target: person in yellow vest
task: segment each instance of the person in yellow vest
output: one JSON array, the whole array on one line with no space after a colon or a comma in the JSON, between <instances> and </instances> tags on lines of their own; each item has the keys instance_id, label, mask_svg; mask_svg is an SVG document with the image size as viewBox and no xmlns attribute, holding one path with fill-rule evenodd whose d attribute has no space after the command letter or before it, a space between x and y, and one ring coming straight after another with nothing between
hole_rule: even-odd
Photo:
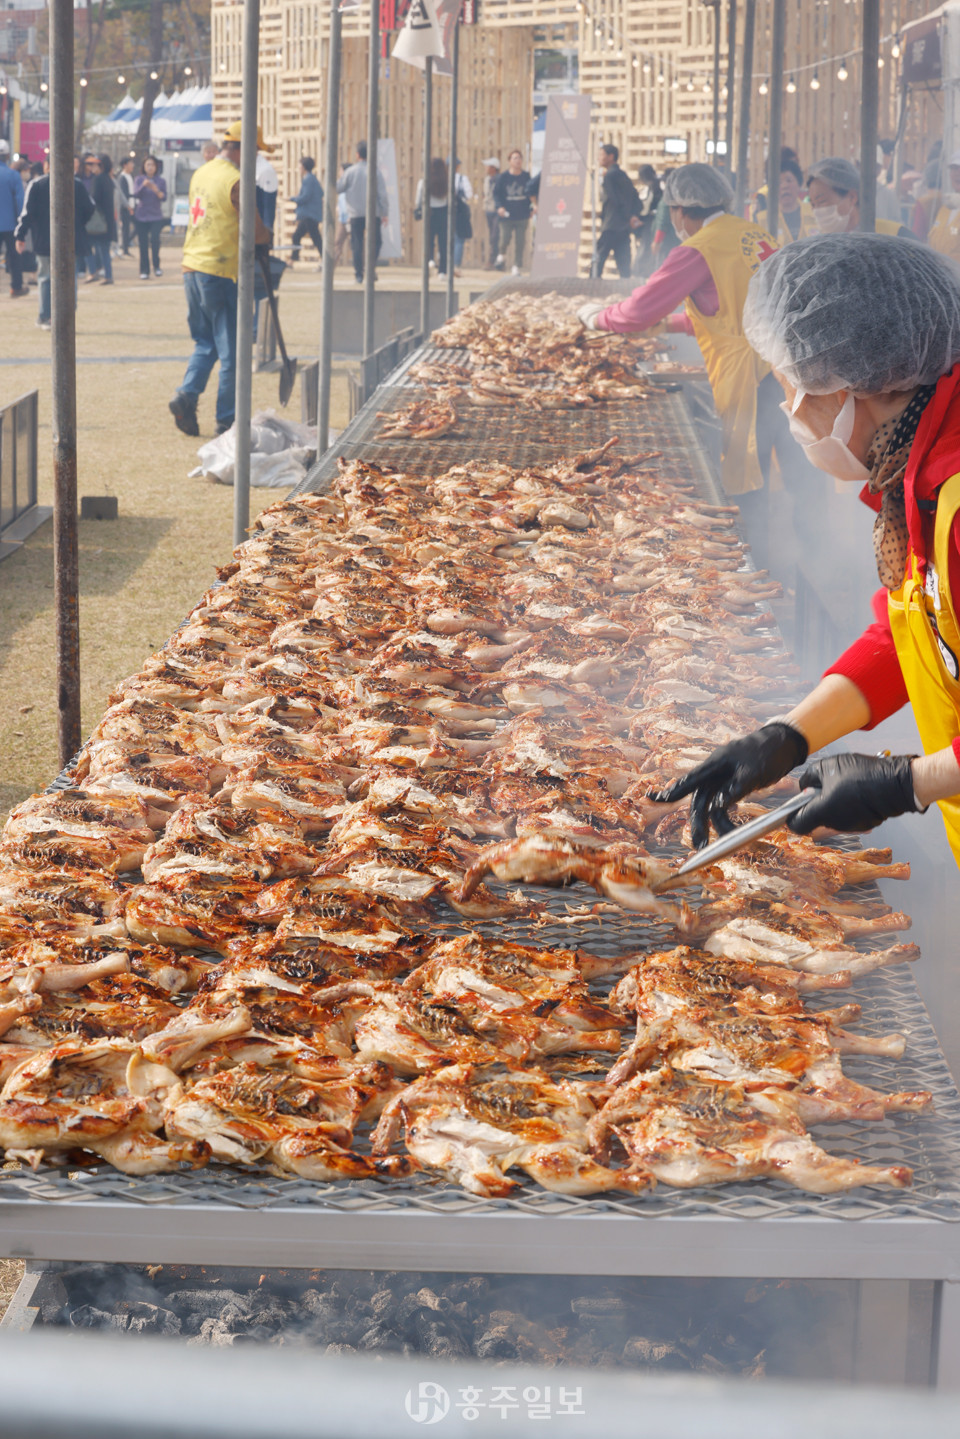
<instances>
[{"instance_id":1,"label":"person in yellow vest","mask_svg":"<svg viewBox=\"0 0 960 1439\"><path fill-rule=\"evenodd\" d=\"M808 197L814 213L814 223L818 234L840 234L860 230L860 173L850 161L839 157L827 157L815 163L808 172L807 184ZM894 220L878 218L875 222L875 233L911 239L911 230Z\"/></svg>"},{"instance_id":2,"label":"person in yellow vest","mask_svg":"<svg viewBox=\"0 0 960 1439\"><path fill-rule=\"evenodd\" d=\"M925 752L922 756L838 753L804 768L797 782L818 792L788 823L799 834L821 826L859 833L898 815L939 804L954 857L960 865L960 278L950 261L916 242L863 234L814 237L783 248L752 279L744 313L744 331L782 385L792 428L813 464L838 480L862 486L861 497L875 513L873 544L881 587L873 601L875 622L827 671L815 689L785 716L723 746L656 798L669 804L691 794L691 832L695 846L706 843L711 825L722 834L732 828L727 808L745 795L776 782L815 751L859 729L869 729L910 702Z\"/></svg>"},{"instance_id":3,"label":"person in yellow vest","mask_svg":"<svg viewBox=\"0 0 960 1439\"><path fill-rule=\"evenodd\" d=\"M951 155L949 165L950 191L941 193L934 220L926 238L933 249L956 261L960 261L960 150Z\"/></svg>"},{"instance_id":4,"label":"person in yellow vest","mask_svg":"<svg viewBox=\"0 0 960 1439\"><path fill-rule=\"evenodd\" d=\"M187 435L200 435L196 406L218 359L220 366L216 411L217 434L223 433L233 425L235 413L237 286L239 250L239 204L240 122L235 122L225 133L219 154L195 171L190 181L188 219L182 257L190 334L194 347L184 378L169 407L178 428ZM255 240L257 245L271 243L272 235L257 215ZM258 149L265 147L258 128Z\"/></svg>"},{"instance_id":5,"label":"person in yellow vest","mask_svg":"<svg viewBox=\"0 0 960 1439\"><path fill-rule=\"evenodd\" d=\"M788 146L782 146L780 158L780 170L778 232L777 238L780 245L816 232L813 217L813 212L804 192L804 176L795 150ZM755 223L767 228L767 204L768 186L764 182L755 194L751 211L751 217Z\"/></svg>"},{"instance_id":6,"label":"person in yellow vest","mask_svg":"<svg viewBox=\"0 0 960 1439\"><path fill-rule=\"evenodd\" d=\"M798 462L807 471L779 408L780 391L766 363L757 355L742 331L742 310L751 276L777 248L775 241L757 225L730 213L735 196L724 174L710 165L695 163L676 168L665 180L664 201L681 242L644 284L618 304L588 303L577 313L587 328L625 333L645 332L669 317L667 329L692 333L700 346L721 424L721 477L726 494L735 497L758 565L767 566L767 484L771 451L775 450L786 484L792 488ZM671 313L681 301L686 306L683 317Z\"/></svg>"}]
</instances>

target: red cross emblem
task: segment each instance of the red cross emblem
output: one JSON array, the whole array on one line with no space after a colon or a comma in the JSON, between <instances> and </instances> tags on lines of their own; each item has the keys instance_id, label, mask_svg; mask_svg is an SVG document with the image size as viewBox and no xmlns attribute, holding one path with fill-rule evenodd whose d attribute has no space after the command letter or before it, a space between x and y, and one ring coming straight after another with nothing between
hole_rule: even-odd
<instances>
[{"instance_id":1,"label":"red cross emblem","mask_svg":"<svg viewBox=\"0 0 960 1439\"><path fill-rule=\"evenodd\" d=\"M196 227L205 218L206 210L202 199L198 194L192 203L190 212L192 224Z\"/></svg>"},{"instance_id":2,"label":"red cross emblem","mask_svg":"<svg viewBox=\"0 0 960 1439\"><path fill-rule=\"evenodd\" d=\"M555 209L557 213L564 213L567 207L565 201L561 198L556 202Z\"/></svg>"}]
</instances>

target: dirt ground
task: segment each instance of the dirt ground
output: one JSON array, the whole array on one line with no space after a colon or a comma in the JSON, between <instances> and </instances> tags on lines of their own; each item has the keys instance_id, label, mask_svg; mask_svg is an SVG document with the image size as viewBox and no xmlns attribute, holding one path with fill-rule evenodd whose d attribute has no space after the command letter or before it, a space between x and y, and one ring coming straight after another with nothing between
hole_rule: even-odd
<instances>
[{"instance_id":1,"label":"dirt ground","mask_svg":"<svg viewBox=\"0 0 960 1439\"><path fill-rule=\"evenodd\" d=\"M181 378L190 348L178 256L167 252L164 278L141 282L132 259L115 261L115 286L80 285L77 323L79 462L79 495L117 495L119 520L80 523L81 647L83 733L96 723L111 687L157 648L214 579L214 567L227 561L232 547L233 488L189 478L199 443L213 436L216 372L200 405L201 440L187 438L176 429L166 406ZM47 522L15 553L0 563L0 818L24 796L46 785L57 771L54 689L52 526ZM34 290L28 299L0 298L0 405L36 387L40 393L40 504L52 503L49 333L37 328ZM316 356L320 323L320 277L310 266L284 277L280 314L291 355ZM277 405L277 374L253 375L254 410ZM335 374L331 426L340 428L347 420L347 368ZM285 491L251 490L251 518ZM300 420L299 383L285 413Z\"/></svg>"}]
</instances>

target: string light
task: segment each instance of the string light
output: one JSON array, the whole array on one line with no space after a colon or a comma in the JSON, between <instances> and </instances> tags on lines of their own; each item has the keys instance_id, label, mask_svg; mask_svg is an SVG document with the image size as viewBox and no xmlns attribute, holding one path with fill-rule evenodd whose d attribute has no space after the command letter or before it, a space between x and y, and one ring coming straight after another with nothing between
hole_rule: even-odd
<instances>
[{"instance_id":1,"label":"string light","mask_svg":"<svg viewBox=\"0 0 960 1439\"><path fill-rule=\"evenodd\" d=\"M817 91L820 87L820 81L817 73L815 70L814 74L809 83L811 90Z\"/></svg>"},{"instance_id":2,"label":"string light","mask_svg":"<svg viewBox=\"0 0 960 1439\"><path fill-rule=\"evenodd\" d=\"M762 80L759 85L758 89L761 96L767 95L769 87L768 86L766 80Z\"/></svg>"},{"instance_id":3,"label":"string light","mask_svg":"<svg viewBox=\"0 0 960 1439\"><path fill-rule=\"evenodd\" d=\"M639 68L640 63L638 59L634 58L632 62L632 66L635 70Z\"/></svg>"},{"instance_id":4,"label":"string light","mask_svg":"<svg viewBox=\"0 0 960 1439\"><path fill-rule=\"evenodd\" d=\"M193 72L191 66L185 66L183 72L185 76L191 76Z\"/></svg>"},{"instance_id":5,"label":"string light","mask_svg":"<svg viewBox=\"0 0 960 1439\"><path fill-rule=\"evenodd\" d=\"M708 94L710 93L711 87L710 83L708 80L704 82L702 87L703 93Z\"/></svg>"},{"instance_id":6,"label":"string light","mask_svg":"<svg viewBox=\"0 0 960 1439\"><path fill-rule=\"evenodd\" d=\"M797 86L792 74L787 81L786 88L787 93L792 94L796 93Z\"/></svg>"},{"instance_id":7,"label":"string light","mask_svg":"<svg viewBox=\"0 0 960 1439\"><path fill-rule=\"evenodd\" d=\"M877 64L878 69L883 69L885 64L884 58L881 55L878 59Z\"/></svg>"},{"instance_id":8,"label":"string light","mask_svg":"<svg viewBox=\"0 0 960 1439\"><path fill-rule=\"evenodd\" d=\"M899 36L895 36L891 49L891 57L898 60L902 54Z\"/></svg>"},{"instance_id":9,"label":"string light","mask_svg":"<svg viewBox=\"0 0 960 1439\"><path fill-rule=\"evenodd\" d=\"M159 79L159 75L157 71L154 70L150 72L150 78L153 82Z\"/></svg>"},{"instance_id":10,"label":"string light","mask_svg":"<svg viewBox=\"0 0 960 1439\"><path fill-rule=\"evenodd\" d=\"M42 80L39 87L41 92L46 92L48 89L48 83Z\"/></svg>"},{"instance_id":11,"label":"string light","mask_svg":"<svg viewBox=\"0 0 960 1439\"><path fill-rule=\"evenodd\" d=\"M86 77L81 77L79 83L81 87L87 87L88 81Z\"/></svg>"},{"instance_id":12,"label":"string light","mask_svg":"<svg viewBox=\"0 0 960 1439\"><path fill-rule=\"evenodd\" d=\"M694 89L694 85L692 77L687 80L686 88L688 92L692 92Z\"/></svg>"},{"instance_id":13,"label":"string light","mask_svg":"<svg viewBox=\"0 0 960 1439\"><path fill-rule=\"evenodd\" d=\"M120 85L124 85L126 82L125 76L121 74L117 78L117 83Z\"/></svg>"},{"instance_id":14,"label":"string light","mask_svg":"<svg viewBox=\"0 0 960 1439\"><path fill-rule=\"evenodd\" d=\"M659 84L665 84L666 78L664 72L661 68L657 78Z\"/></svg>"},{"instance_id":15,"label":"string light","mask_svg":"<svg viewBox=\"0 0 960 1439\"><path fill-rule=\"evenodd\" d=\"M642 68L644 74L651 74L651 66L649 61L645 60L643 63Z\"/></svg>"},{"instance_id":16,"label":"string light","mask_svg":"<svg viewBox=\"0 0 960 1439\"><path fill-rule=\"evenodd\" d=\"M841 61L840 67L837 72L837 79L845 82L848 77L848 70L845 61Z\"/></svg>"}]
</instances>

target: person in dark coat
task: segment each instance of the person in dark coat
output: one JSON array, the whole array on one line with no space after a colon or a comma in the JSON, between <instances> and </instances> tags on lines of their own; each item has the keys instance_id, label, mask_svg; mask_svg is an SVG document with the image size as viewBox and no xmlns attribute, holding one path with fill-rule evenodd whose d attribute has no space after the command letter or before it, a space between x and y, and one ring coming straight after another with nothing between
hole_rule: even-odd
<instances>
[{"instance_id":1,"label":"person in dark coat","mask_svg":"<svg viewBox=\"0 0 960 1439\"><path fill-rule=\"evenodd\" d=\"M37 261L39 308L37 324L41 329L50 329L51 317L50 244L50 176L46 173L33 181L28 189L24 205L15 230L15 243L18 253L22 254L26 248L26 240L30 238ZM80 257L86 253L88 242L86 226L94 214L95 206L80 178L74 177L74 232L75 252L79 266Z\"/></svg>"},{"instance_id":2,"label":"person in dark coat","mask_svg":"<svg viewBox=\"0 0 960 1439\"><path fill-rule=\"evenodd\" d=\"M323 188L315 173L315 159L311 156L303 156L300 161L301 171L301 185L298 195L292 198L296 208L296 225L292 238L291 260L295 263L300 259L300 243L307 235L312 239L318 255L322 257L322 237L320 227L323 220Z\"/></svg>"},{"instance_id":3,"label":"person in dark coat","mask_svg":"<svg viewBox=\"0 0 960 1439\"><path fill-rule=\"evenodd\" d=\"M87 230L94 261L94 271L89 274L85 283L100 279L107 285L113 284L111 248L117 242L116 208L116 189L112 176L112 160L108 154L92 157L92 183L89 188L95 208L95 214L92 218L93 229Z\"/></svg>"},{"instance_id":4,"label":"person in dark coat","mask_svg":"<svg viewBox=\"0 0 960 1439\"><path fill-rule=\"evenodd\" d=\"M637 190L627 174L619 165L619 150L615 145L605 144L601 146L599 159L602 172L602 195L601 224L592 271L593 278L601 278L607 258L612 252L621 278L629 278L631 271L631 239L633 232L641 223L641 204Z\"/></svg>"}]
</instances>

